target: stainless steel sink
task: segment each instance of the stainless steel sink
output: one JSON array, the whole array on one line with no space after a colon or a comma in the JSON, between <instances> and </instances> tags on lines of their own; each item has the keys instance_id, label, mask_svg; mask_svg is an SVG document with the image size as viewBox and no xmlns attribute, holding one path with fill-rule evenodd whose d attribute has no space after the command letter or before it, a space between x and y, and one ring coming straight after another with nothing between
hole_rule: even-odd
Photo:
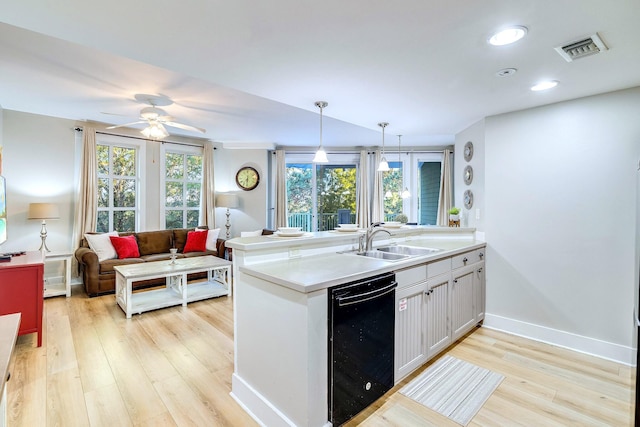
<instances>
[{"instance_id":1,"label":"stainless steel sink","mask_svg":"<svg viewBox=\"0 0 640 427\"><path fill-rule=\"evenodd\" d=\"M409 256L415 256L428 255L441 250L439 249L429 248L413 246L401 245L391 245L377 248L377 251L388 254L399 254Z\"/></svg>"},{"instance_id":2,"label":"stainless steel sink","mask_svg":"<svg viewBox=\"0 0 640 427\"><path fill-rule=\"evenodd\" d=\"M354 254L367 257L380 259L390 261L396 261L408 258L410 256L408 255L395 253L379 251L375 250L360 252L353 252Z\"/></svg>"}]
</instances>

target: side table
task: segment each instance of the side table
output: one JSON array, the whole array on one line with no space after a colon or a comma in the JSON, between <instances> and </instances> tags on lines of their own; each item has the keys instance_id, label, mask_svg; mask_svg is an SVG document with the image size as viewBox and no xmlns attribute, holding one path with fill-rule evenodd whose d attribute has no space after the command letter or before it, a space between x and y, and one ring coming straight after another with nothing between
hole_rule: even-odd
<instances>
[{"instance_id":1,"label":"side table","mask_svg":"<svg viewBox=\"0 0 640 427\"><path fill-rule=\"evenodd\" d=\"M64 274L62 283L55 281L50 278L44 277L44 298L62 295L69 297L71 296L71 269L72 253L68 252L51 252L45 254L45 265L54 262L64 262Z\"/></svg>"}]
</instances>

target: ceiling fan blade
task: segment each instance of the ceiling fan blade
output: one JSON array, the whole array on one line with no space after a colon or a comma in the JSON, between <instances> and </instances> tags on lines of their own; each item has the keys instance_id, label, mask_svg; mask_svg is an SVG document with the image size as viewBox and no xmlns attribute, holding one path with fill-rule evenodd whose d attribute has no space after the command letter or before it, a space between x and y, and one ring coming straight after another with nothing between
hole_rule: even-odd
<instances>
[{"instance_id":1,"label":"ceiling fan blade","mask_svg":"<svg viewBox=\"0 0 640 427\"><path fill-rule=\"evenodd\" d=\"M118 125L111 126L106 128L107 129L112 129L129 126L142 123L147 123L147 121L137 121L135 122L134 122Z\"/></svg>"},{"instance_id":2,"label":"ceiling fan blade","mask_svg":"<svg viewBox=\"0 0 640 427\"><path fill-rule=\"evenodd\" d=\"M207 133L205 129L192 126L175 122L171 121L163 121L162 123L165 125L185 130L203 133Z\"/></svg>"}]
</instances>

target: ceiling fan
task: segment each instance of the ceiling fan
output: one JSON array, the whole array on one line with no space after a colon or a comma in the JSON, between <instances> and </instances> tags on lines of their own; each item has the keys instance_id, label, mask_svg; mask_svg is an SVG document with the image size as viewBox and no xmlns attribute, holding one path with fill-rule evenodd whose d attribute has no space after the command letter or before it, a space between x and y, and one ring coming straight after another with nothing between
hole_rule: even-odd
<instances>
[{"instance_id":1,"label":"ceiling fan","mask_svg":"<svg viewBox=\"0 0 640 427\"><path fill-rule=\"evenodd\" d=\"M144 94L136 94L135 98L138 102L142 102L151 105L141 109L138 121L107 127L107 129L112 129L131 126L136 124L147 123L147 127L140 132L147 138L158 140L169 136L169 132L166 130L165 126L173 127L193 132L206 133L205 129L177 122L174 117L168 114L158 106L165 106L173 104L172 100L165 96L161 96Z\"/></svg>"}]
</instances>

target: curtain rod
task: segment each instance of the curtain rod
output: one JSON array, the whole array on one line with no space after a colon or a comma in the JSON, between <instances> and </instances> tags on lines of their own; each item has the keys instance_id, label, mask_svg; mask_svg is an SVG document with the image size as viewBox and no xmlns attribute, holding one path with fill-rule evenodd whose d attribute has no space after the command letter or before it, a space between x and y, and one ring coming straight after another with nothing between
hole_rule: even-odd
<instances>
[{"instance_id":1,"label":"curtain rod","mask_svg":"<svg viewBox=\"0 0 640 427\"><path fill-rule=\"evenodd\" d=\"M153 142L165 143L169 143L177 145L189 146L194 147L203 147L203 145L186 143L185 142L169 141L162 141L158 140L158 141L150 139L129 135L114 133L105 132L96 130L96 134L101 134L105 135L121 137L134 139ZM83 131L83 128L77 127L73 129L76 131ZM214 145L213 149L215 150L217 149Z\"/></svg>"},{"instance_id":2,"label":"curtain rod","mask_svg":"<svg viewBox=\"0 0 640 427\"><path fill-rule=\"evenodd\" d=\"M445 151L449 151L450 154L454 152L451 150L400 150L400 153L413 154L413 153L420 154L441 154L445 152ZM295 150L288 150L284 149L285 153L290 154L315 154L315 151L309 151L303 150L299 151ZM326 151L327 154L333 154L337 155L342 154L359 154L361 151ZM385 150L385 154L390 153L398 153L398 150ZM375 154L375 151L366 150L368 154ZM277 150L273 150L271 154L275 154Z\"/></svg>"}]
</instances>

